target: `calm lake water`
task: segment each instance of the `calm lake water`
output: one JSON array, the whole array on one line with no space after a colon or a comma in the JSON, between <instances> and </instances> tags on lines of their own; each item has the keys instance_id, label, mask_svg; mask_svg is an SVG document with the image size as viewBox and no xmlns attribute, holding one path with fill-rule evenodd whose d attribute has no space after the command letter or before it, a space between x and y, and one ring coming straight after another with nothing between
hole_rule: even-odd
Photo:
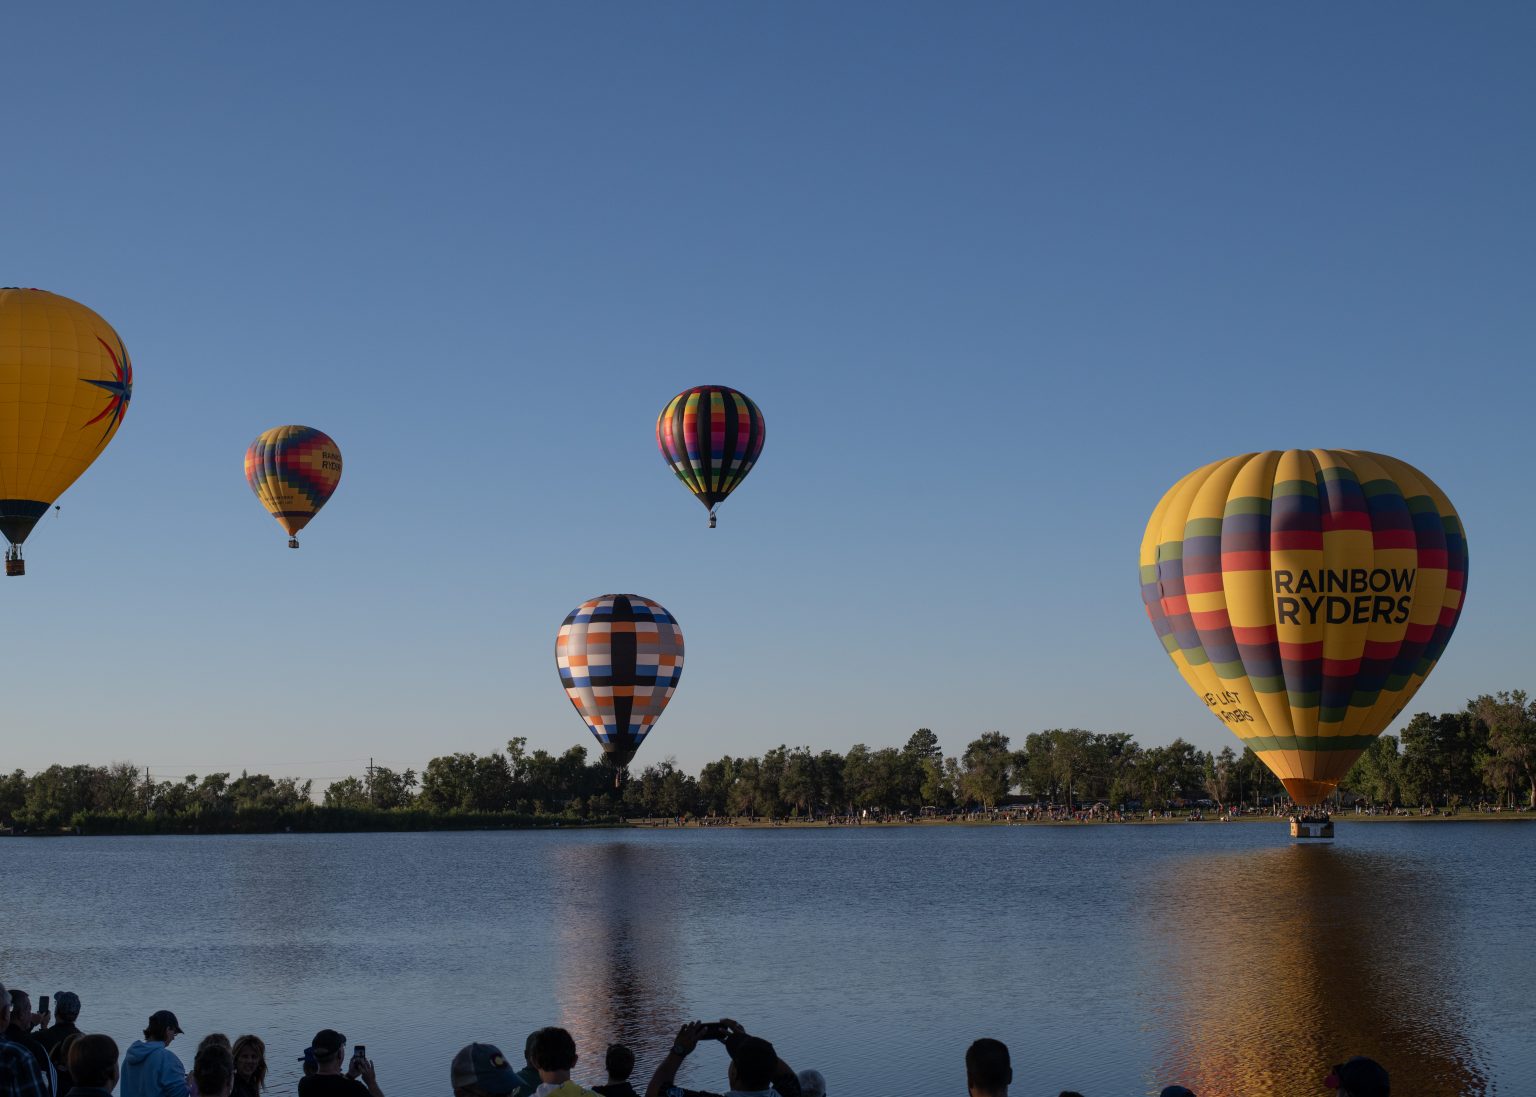
<instances>
[{"instance_id":1,"label":"calm lake water","mask_svg":"<svg viewBox=\"0 0 1536 1097\"><path fill-rule=\"evenodd\" d=\"M449 1093L447 1063L464 1042L494 1041L516 1059L530 1030L554 1022L576 1034L579 1080L600 1081L602 1048L613 1039L637 1048L639 1089L683 1020L731 1016L773 1041L792 1066L822 1069L834 1097L964 1093L963 1050L975 1036L997 1036L1013 1049L1016 1097L1144 1095L1179 1080L1205 1097L1238 1094L1314 1095L1328 1065L1360 1052L1389 1065L1399 1095L1536 1094L1536 957L1530 901L1536 894L1536 824L1353 824L1342 822L1335 846L1292 847L1282 825L527 832L448 834L0 840L0 981L43 993L74 989L84 1000L81 1027L129 1041L155 1008L175 1009L188 1034L175 1046L186 1062L203 1034L256 1032L268 1041L272 1091L292 1094L298 1056L317 1028L335 1027L368 1047L388 1097ZM683 1084L724 1088L725 1054L707 1044L687 1061Z\"/></svg>"}]
</instances>

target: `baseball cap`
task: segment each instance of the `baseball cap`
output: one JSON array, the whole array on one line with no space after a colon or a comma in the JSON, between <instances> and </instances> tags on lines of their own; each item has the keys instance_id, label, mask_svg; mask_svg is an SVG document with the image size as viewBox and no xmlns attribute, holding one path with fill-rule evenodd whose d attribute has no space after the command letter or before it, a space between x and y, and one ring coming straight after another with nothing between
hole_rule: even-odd
<instances>
[{"instance_id":1,"label":"baseball cap","mask_svg":"<svg viewBox=\"0 0 1536 1097\"><path fill-rule=\"evenodd\" d=\"M508 1094L519 1088L522 1082L502 1052L494 1045L483 1043L473 1043L461 1049L453 1058L450 1070L452 1087L456 1089L474 1086L491 1095Z\"/></svg>"},{"instance_id":2,"label":"baseball cap","mask_svg":"<svg viewBox=\"0 0 1536 1097\"><path fill-rule=\"evenodd\" d=\"M331 1029L319 1030L312 1041L311 1046L315 1052L326 1055L330 1055L339 1051L347 1043L345 1035Z\"/></svg>"},{"instance_id":3,"label":"baseball cap","mask_svg":"<svg viewBox=\"0 0 1536 1097\"><path fill-rule=\"evenodd\" d=\"M148 1028L155 1031L163 1030L179 1034L183 1032L175 1014L168 1010L158 1010L149 1017Z\"/></svg>"},{"instance_id":4,"label":"baseball cap","mask_svg":"<svg viewBox=\"0 0 1536 1097\"><path fill-rule=\"evenodd\" d=\"M1335 1065L1323 1083L1327 1088L1347 1090L1351 1097L1390 1097L1390 1082L1388 1072L1372 1059L1357 1055L1341 1065Z\"/></svg>"}]
</instances>

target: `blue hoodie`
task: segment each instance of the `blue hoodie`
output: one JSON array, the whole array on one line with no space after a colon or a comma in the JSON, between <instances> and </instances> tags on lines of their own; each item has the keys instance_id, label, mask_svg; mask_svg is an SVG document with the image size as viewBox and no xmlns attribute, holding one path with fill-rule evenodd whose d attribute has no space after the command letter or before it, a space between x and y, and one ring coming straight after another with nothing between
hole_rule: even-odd
<instances>
[{"instance_id":1,"label":"blue hoodie","mask_svg":"<svg viewBox=\"0 0 1536 1097\"><path fill-rule=\"evenodd\" d=\"M120 1097L187 1097L186 1072L180 1060L161 1041L135 1041L125 1053L118 1090Z\"/></svg>"}]
</instances>

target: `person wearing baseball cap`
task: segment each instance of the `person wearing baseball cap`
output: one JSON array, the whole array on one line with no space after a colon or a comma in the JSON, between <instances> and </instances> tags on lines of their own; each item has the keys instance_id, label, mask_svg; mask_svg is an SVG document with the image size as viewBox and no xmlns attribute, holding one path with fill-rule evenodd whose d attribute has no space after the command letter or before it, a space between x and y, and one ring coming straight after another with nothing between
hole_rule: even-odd
<instances>
[{"instance_id":1,"label":"person wearing baseball cap","mask_svg":"<svg viewBox=\"0 0 1536 1097\"><path fill-rule=\"evenodd\" d=\"M168 1049L170 1044L182 1031L176 1015L168 1010L158 1010L149 1017L144 1033L144 1039L131 1044L124 1056L118 1090L121 1097L187 1097L186 1069L178 1057Z\"/></svg>"},{"instance_id":2,"label":"person wearing baseball cap","mask_svg":"<svg viewBox=\"0 0 1536 1097\"><path fill-rule=\"evenodd\" d=\"M1324 1086L1337 1092L1340 1097L1390 1097L1390 1081L1388 1073L1378 1062L1363 1056L1356 1056L1341 1064L1333 1066L1331 1072L1323 1081Z\"/></svg>"},{"instance_id":3,"label":"person wearing baseball cap","mask_svg":"<svg viewBox=\"0 0 1536 1097\"><path fill-rule=\"evenodd\" d=\"M301 1079L298 1088L298 1097L384 1097L377 1083L372 1062L361 1055L354 1055L344 1075L342 1072L347 1038L338 1031L329 1028L318 1031L309 1048L316 1065L316 1072Z\"/></svg>"},{"instance_id":4,"label":"person wearing baseball cap","mask_svg":"<svg viewBox=\"0 0 1536 1097\"><path fill-rule=\"evenodd\" d=\"M456 1097L511 1097L527 1092L522 1080L498 1047L487 1043L472 1043L461 1049L450 1062L450 1080Z\"/></svg>"}]
</instances>

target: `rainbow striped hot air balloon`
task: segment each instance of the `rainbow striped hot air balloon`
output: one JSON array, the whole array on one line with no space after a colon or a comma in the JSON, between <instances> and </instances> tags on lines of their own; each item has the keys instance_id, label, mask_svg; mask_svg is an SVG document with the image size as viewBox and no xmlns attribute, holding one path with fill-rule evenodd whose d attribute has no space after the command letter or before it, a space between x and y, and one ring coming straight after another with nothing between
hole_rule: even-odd
<instances>
[{"instance_id":1,"label":"rainbow striped hot air balloon","mask_svg":"<svg viewBox=\"0 0 1536 1097\"><path fill-rule=\"evenodd\" d=\"M682 392L669 401L658 418L656 428L658 447L678 478L709 510L709 527L716 526L716 507L737 487L753 467L762 450L765 437L765 420L759 408L746 395L726 386L700 386Z\"/></svg>"},{"instance_id":2,"label":"rainbow striped hot air balloon","mask_svg":"<svg viewBox=\"0 0 1536 1097\"><path fill-rule=\"evenodd\" d=\"M133 367L121 338L99 314L70 299L38 289L0 288L0 531L7 540L6 571L9 576L26 573L20 547L42 516L110 443L123 420L133 393Z\"/></svg>"},{"instance_id":3,"label":"rainbow striped hot air balloon","mask_svg":"<svg viewBox=\"0 0 1536 1097\"><path fill-rule=\"evenodd\" d=\"M329 436L317 429L296 425L285 425L265 431L248 448L244 461L245 475L250 486L265 507L289 534L288 547L296 549L299 545L296 535L318 512L335 491L342 473L342 460L339 448Z\"/></svg>"},{"instance_id":4,"label":"rainbow striped hot air balloon","mask_svg":"<svg viewBox=\"0 0 1536 1097\"><path fill-rule=\"evenodd\" d=\"M1140 551L1142 597L1155 630L1178 670L1207 707L1269 766L1299 805L1317 805L1334 789L1366 747L1397 717L1444 652L1461 611L1467 573L1467 546L1459 518L1443 492L1414 467L1385 455L1349 450L1290 450L1246 454L1211 463L1187 475L1167 492L1150 517Z\"/></svg>"},{"instance_id":5,"label":"rainbow striped hot air balloon","mask_svg":"<svg viewBox=\"0 0 1536 1097\"><path fill-rule=\"evenodd\" d=\"M680 679L684 655L683 633L667 609L655 602L633 594L607 594L582 603L568 615L560 627L556 642L557 668L568 697L602 747L606 760L616 769L616 781L669 702Z\"/></svg>"}]
</instances>

